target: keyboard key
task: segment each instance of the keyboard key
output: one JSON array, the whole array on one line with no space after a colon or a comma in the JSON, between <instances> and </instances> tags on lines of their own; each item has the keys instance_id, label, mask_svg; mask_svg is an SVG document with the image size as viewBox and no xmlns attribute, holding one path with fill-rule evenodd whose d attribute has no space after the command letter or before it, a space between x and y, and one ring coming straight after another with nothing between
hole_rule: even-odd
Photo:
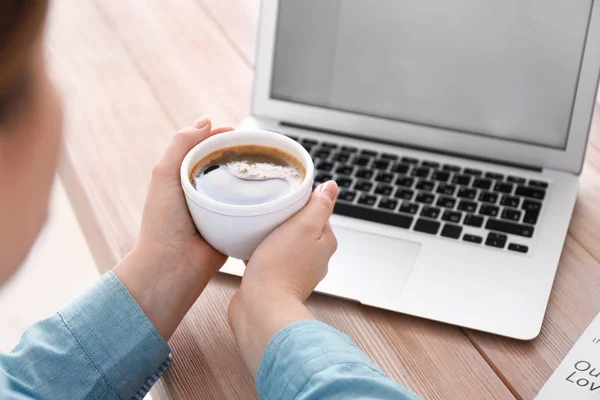
<instances>
[{"instance_id":1,"label":"keyboard key","mask_svg":"<svg viewBox=\"0 0 600 400\"><path fill-rule=\"evenodd\" d=\"M368 181L359 181L355 184L354 189L356 190L365 191L363 192L368 192L372 189L373 185L374 184Z\"/></svg>"},{"instance_id":2,"label":"keyboard key","mask_svg":"<svg viewBox=\"0 0 600 400\"><path fill-rule=\"evenodd\" d=\"M533 187L518 186L515 192L515 195L523 196L532 198L540 200L544 200L546 191L542 189L533 188Z\"/></svg>"},{"instance_id":3,"label":"keyboard key","mask_svg":"<svg viewBox=\"0 0 600 400\"><path fill-rule=\"evenodd\" d=\"M540 211L542 207L542 203L535 201L528 200L524 200L522 205L521 208L522 209L526 211Z\"/></svg>"},{"instance_id":4,"label":"keyboard key","mask_svg":"<svg viewBox=\"0 0 600 400\"><path fill-rule=\"evenodd\" d=\"M404 164L400 163L402 164L397 164L392 167L392 171L398 173L405 174L409 171L410 167L408 164Z\"/></svg>"},{"instance_id":5,"label":"keyboard key","mask_svg":"<svg viewBox=\"0 0 600 400\"><path fill-rule=\"evenodd\" d=\"M479 236L469 234L465 234L463 237L463 241L473 243L480 244L483 242L483 238Z\"/></svg>"},{"instance_id":6,"label":"keyboard key","mask_svg":"<svg viewBox=\"0 0 600 400\"><path fill-rule=\"evenodd\" d=\"M316 167L317 169L317 170L329 172L333 169L334 164L326 161L325 161L318 163Z\"/></svg>"},{"instance_id":7,"label":"keyboard key","mask_svg":"<svg viewBox=\"0 0 600 400\"><path fill-rule=\"evenodd\" d=\"M370 179L374 176L374 172L373 170L365 169L362 169L358 170L355 176L358 178L365 179Z\"/></svg>"},{"instance_id":8,"label":"keyboard key","mask_svg":"<svg viewBox=\"0 0 600 400\"><path fill-rule=\"evenodd\" d=\"M490 192L481 192L480 196L479 197L479 201L487 203L496 204L498 200L498 194Z\"/></svg>"},{"instance_id":9,"label":"keyboard key","mask_svg":"<svg viewBox=\"0 0 600 400\"><path fill-rule=\"evenodd\" d=\"M398 198L405 200L412 200L412 199L414 195L414 191L406 189L398 189L396 192L395 197Z\"/></svg>"},{"instance_id":10,"label":"keyboard key","mask_svg":"<svg viewBox=\"0 0 600 400\"><path fill-rule=\"evenodd\" d=\"M445 211L442 217L442 220L455 223L460 223L460 222L462 218L462 213L458 212L449 211Z\"/></svg>"},{"instance_id":11,"label":"keyboard key","mask_svg":"<svg viewBox=\"0 0 600 400\"><path fill-rule=\"evenodd\" d=\"M478 178L477 180L476 178L472 184L472 187L480 189L488 190L490 189L492 185L492 181L487 179L480 179Z\"/></svg>"},{"instance_id":12,"label":"keyboard key","mask_svg":"<svg viewBox=\"0 0 600 400\"><path fill-rule=\"evenodd\" d=\"M413 214L413 215L417 213L419 209L419 205L414 203L407 202L403 202L400 207L399 211L404 213Z\"/></svg>"},{"instance_id":13,"label":"keyboard key","mask_svg":"<svg viewBox=\"0 0 600 400\"><path fill-rule=\"evenodd\" d=\"M336 182L340 188L348 188L352 186L353 180L352 178L338 176L335 179Z\"/></svg>"},{"instance_id":14,"label":"keyboard key","mask_svg":"<svg viewBox=\"0 0 600 400\"><path fill-rule=\"evenodd\" d=\"M519 197L509 196L505 196L507 195L503 196L500 202L500 205L510 207L516 208L518 207L520 202L520 198Z\"/></svg>"},{"instance_id":15,"label":"keyboard key","mask_svg":"<svg viewBox=\"0 0 600 400\"><path fill-rule=\"evenodd\" d=\"M501 215L501 218L504 219L512 221L517 222L520 220L521 216L521 211L508 209L504 209Z\"/></svg>"},{"instance_id":16,"label":"keyboard key","mask_svg":"<svg viewBox=\"0 0 600 400\"><path fill-rule=\"evenodd\" d=\"M477 191L472 189L462 188L458 190L457 197L468 199L472 200L476 198Z\"/></svg>"},{"instance_id":17,"label":"keyboard key","mask_svg":"<svg viewBox=\"0 0 600 400\"><path fill-rule=\"evenodd\" d=\"M459 239L461 235L462 231L462 227L455 225L449 224L445 224L443 230L442 228L441 236L454 239Z\"/></svg>"},{"instance_id":18,"label":"keyboard key","mask_svg":"<svg viewBox=\"0 0 600 400\"><path fill-rule=\"evenodd\" d=\"M426 233L429 234L436 235L441 225L439 222L423 219L418 219L413 229L418 232Z\"/></svg>"},{"instance_id":19,"label":"keyboard key","mask_svg":"<svg viewBox=\"0 0 600 400\"><path fill-rule=\"evenodd\" d=\"M308 144L304 143L301 143L302 146L310 153L313 149L316 146Z\"/></svg>"},{"instance_id":20,"label":"keyboard key","mask_svg":"<svg viewBox=\"0 0 600 400\"><path fill-rule=\"evenodd\" d=\"M521 253L527 253L528 251L528 246L512 243L510 245L509 243L508 250L509 250Z\"/></svg>"},{"instance_id":21,"label":"keyboard key","mask_svg":"<svg viewBox=\"0 0 600 400\"><path fill-rule=\"evenodd\" d=\"M397 160L398 158L398 156L393 154L386 153L382 153L381 156L382 159L392 160Z\"/></svg>"},{"instance_id":22,"label":"keyboard key","mask_svg":"<svg viewBox=\"0 0 600 400\"><path fill-rule=\"evenodd\" d=\"M491 179L499 180L503 180L504 179L504 175L498 173L488 172L486 174L485 172L485 177Z\"/></svg>"},{"instance_id":23,"label":"keyboard key","mask_svg":"<svg viewBox=\"0 0 600 400\"><path fill-rule=\"evenodd\" d=\"M396 181L396 185L411 188L414 183L414 178L404 176L400 176Z\"/></svg>"},{"instance_id":24,"label":"keyboard key","mask_svg":"<svg viewBox=\"0 0 600 400\"><path fill-rule=\"evenodd\" d=\"M453 172L459 172L461 171L461 167L454 165L446 164L443 166L443 170Z\"/></svg>"},{"instance_id":25,"label":"keyboard key","mask_svg":"<svg viewBox=\"0 0 600 400\"><path fill-rule=\"evenodd\" d=\"M309 145L314 146L318 144L318 141L316 140L306 138L308 139L302 139L302 144L306 144Z\"/></svg>"},{"instance_id":26,"label":"keyboard key","mask_svg":"<svg viewBox=\"0 0 600 400\"><path fill-rule=\"evenodd\" d=\"M373 157L377 156L378 153L374 151L370 150L369 150L364 149L360 151L360 154L363 155Z\"/></svg>"},{"instance_id":27,"label":"keyboard key","mask_svg":"<svg viewBox=\"0 0 600 400\"><path fill-rule=\"evenodd\" d=\"M333 175L329 173L323 172L319 172L315 178L315 182L318 183L323 183L325 182L333 179Z\"/></svg>"},{"instance_id":28,"label":"keyboard key","mask_svg":"<svg viewBox=\"0 0 600 400\"><path fill-rule=\"evenodd\" d=\"M545 189L548 188L548 183L546 182L541 181L537 180L530 180L529 182L529 186L532 186Z\"/></svg>"},{"instance_id":29,"label":"keyboard key","mask_svg":"<svg viewBox=\"0 0 600 400\"><path fill-rule=\"evenodd\" d=\"M440 196L437 202L437 206L439 207L450 208L450 209L454 208L456 201L455 199L450 197Z\"/></svg>"},{"instance_id":30,"label":"keyboard key","mask_svg":"<svg viewBox=\"0 0 600 400\"><path fill-rule=\"evenodd\" d=\"M429 168L421 167L417 167L412 170L411 175L416 177L427 178L429 175L431 170Z\"/></svg>"},{"instance_id":31,"label":"keyboard key","mask_svg":"<svg viewBox=\"0 0 600 400\"><path fill-rule=\"evenodd\" d=\"M324 148L331 149L335 149L339 146L337 144L328 142L322 142L321 145Z\"/></svg>"},{"instance_id":32,"label":"keyboard key","mask_svg":"<svg viewBox=\"0 0 600 400\"><path fill-rule=\"evenodd\" d=\"M413 222L413 217L406 215L392 213L385 211L357 206L341 202L337 202L334 209L334 213L340 215L354 217L360 219L398 227L405 229L409 229Z\"/></svg>"},{"instance_id":33,"label":"keyboard key","mask_svg":"<svg viewBox=\"0 0 600 400\"><path fill-rule=\"evenodd\" d=\"M494 191L502 193L511 194L514 187L515 186L511 183L507 183L499 182L494 186Z\"/></svg>"},{"instance_id":34,"label":"keyboard key","mask_svg":"<svg viewBox=\"0 0 600 400\"><path fill-rule=\"evenodd\" d=\"M517 184L525 184L526 180L526 179L519 177L513 176L509 176L507 179L508 182L511 182Z\"/></svg>"},{"instance_id":35,"label":"keyboard key","mask_svg":"<svg viewBox=\"0 0 600 400\"><path fill-rule=\"evenodd\" d=\"M470 185L471 181L471 177L466 175L455 175L453 179L452 178L452 183L455 184L459 185L466 186Z\"/></svg>"},{"instance_id":36,"label":"keyboard key","mask_svg":"<svg viewBox=\"0 0 600 400\"><path fill-rule=\"evenodd\" d=\"M502 249L506 246L507 236L493 233L489 233L485 244L488 246Z\"/></svg>"},{"instance_id":37,"label":"keyboard key","mask_svg":"<svg viewBox=\"0 0 600 400\"><path fill-rule=\"evenodd\" d=\"M424 206L421 211L420 215L423 217L432 218L432 219L436 219L440 216L441 212L441 209L434 207L430 207Z\"/></svg>"},{"instance_id":38,"label":"keyboard key","mask_svg":"<svg viewBox=\"0 0 600 400\"><path fill-rule=\"evenodd\" d=\"M404 163L411 164L418 164L419 160L414 158L408 157L402 157L401 161Z\"/></svg>"},{"instance_id":39,"label":"keyboard key","mask_svg":"<svg viewBox=\"0 0 600 400\"><path fill-rule=\"evenodd\" d=\"M523 222L529 224L533 225L537 224L540 212L541 211L527 211L523 219Z\"/></svg>"},{"instance_id":40,"label":"keyboard key","mask_svg":"<svg viewBox=\"0 0 600 400\"><path fill-rule=\"evenodd\" d=\"M370 206L374 206L377 200L377 197L372 195L364 194L359 198L358 203L360 204Z\"/></svg>"},{"instance_id":41,"label":"keyboard key","mask_svg":"<svg viewBox=\"0 0 600 400\"><path fill-rule=\"evenodd\" d=\"M352 153L354 153L358 151L359 150L355 147L347 146L342 146L341 150L345 152Z\"/></svg>"},{"instance_id":42,"label":"keyboard key","mask_svg":"<svg viewBox=\"0 0 600 400\"><path fill-rule=\"evenodd\" d=\"M343 153L338 153L333 156L333 160L341 163L345 163L349 161L351 156L349 153L347 153L341 152Z\"/></svg>"},{"instance_id":43,"label":"keyboard key","mask_svg":"<svg viewBox=\"0 0 600 400\"><path fill-rule=\"evenodd\" d=\"M450 178L450 174L448 172L442 171L437 170L432 174L431 179L437 181L447 183Z\"/></svg>"},{"instance_id":44,"label":"keyboard key","mask_svg":"<svg viewBox=\"0 0 600 400\"><path fill-rule=\"evenodd\" d=\"M434 190L435 186L435 182L430 181L426 180L420 180L417 184L415 188L419 190L428 191L430 192Z\"/></svg>"},{"instance_id":45,"label":"keyboard key","mask_svg":"<svg viewBox=\"0 0 600 400\"><path fill-rule=\"evenodd\" d=\"M366 166L369 164L370 160L370 158L364 157L357 157L353 162L354 165L359 166Z\"/></svg>"},{"instance_id":46,"label":"keyboard key","mask_svg":"<svg viewBox=\"0 0 600 400\"><path fill-rule=\"evenodd\" d=\"M312 153L315 158L324 159L328 159L331 154L331 151L326 149L318 149Z\"/></svg>"},{"instance_id":47,"label":"keyboard key","mask_svg":"<svg viewBox=\"0 0 600 400\"><path fill-rule=\"evenodd\" d=\"M395 210L398 204L398 201L393 199L385 198L379 202L378 207L378 208L393 211Z\"/></svg>"},{"instance_id":48,"label":"keyboard key","mask_svg":"<svg viewBox=\"0 0 600 400\"><path fill-rule=\"evenodd\" d=\"M435 201L435 196L432 194L424 192L419 192L416 197L414 201L425 204L431 204Z\"/></svg>"},{"instance_id":49,"label":"keyboard key","mask_svg":"<svg viewBox=\"0 0 600 400\"><path fill-rule=\"evenodd\" d=\"M448 184L442 183L441 182L438 186L437 193L451 196L454 195L454 194L456 190L456 186Z\"/></svg>"},{"instance_id":50,"label":"keyboard key","mask_svg":"<svg viewBox=\"0 0 600 400\"><path fill-rule=\"evenodd\" d=\"M463 222L464 225L479 228L483 225L484 218L482 217L470 214L467 214Z\"/></svg>"},{"instance_id":51,"label":"keyboard key","mask_svg":"<svg viewBox=\"0 0 600 400\"><path fill-rule=\"evenodd\" d=\"M437 168L441 165L437 162L427 161L422 161L421 165L425 167L433 168Z\"/></svg>"},{"instance_id":52,"label":"keyboard key","mask_svg":"<svg viewBox=\"0 0 600 400\"><path fill-rule=\"evenodd\" d=\"M495 206L482 204L479 210L479 214L482 215L494 217L497 217L499 213L499 208Z\"/></svg>"},{"instance_id":53,"label":"keyboard key","mask_svg":"<svg viewBox=\"0 0 600 400\"><path fill-rule=\"evenodd\" d=\"M489 230L501 232L513 235L521 236L529 238L533 236L534 231L534 227L526 225L503 221L498 220L489 218L487 222L485 228Z\"/></svg>"},{"instance_id":54,"label":"keyboard key","mask_svg":"<svg viewBox=\"0 0 600 400\"><path fill-rule=\"evenodd\" d=\"M343 190L339 192L338 200L344 200L342 201L353 202L356 197L357 193L353 191L349 191Z\"/></svg>"},{"instance_id":55,"label":"keyboard key","mask_svg":"<svg viewBox=\"0 0 600 400\"><path fill-rule=\"evenodd\" d=\"M394 190L392 186L383 184L379 184L376 188L374 192L374 193L385 196L391 196Z\"/></svg>"},{"instance_id":56,"label":"keyboard key","mask_svg":"<svg viewBox=\"0 0 600 400\"><path fill-rule=\"evenodd\" d=\"M461 200L457 208L458 210L473 213L476 211L477 207L477 203L465 200Z\"/></svg>"},{"instance_id":57,"label":"keyboard key","mask_svg":"<svg viewBox=\"0 0 600 400\"><path fill-rule=\"evenodd\" d=\"M352 175L354 171L354 167L350 165L341 165L343 166L339 166L335 171L336 174L346 175L348 176Z\"/></svg>"},{"instance_id":58,"label":"keyboard key","mask_svg":"<svg viewBox=\"0 0 600 400\"><path fill-rule=\"evenodd\" d=\"M482 175L482 171L475 169L470 168L466 168L463 170L463 174L467 175L480 176Z\"/></svg>"},{"instance_id":59,"label":"keyboard key","mask_svg":"<svg viewBox=\"0 0 600 400\"><path fill-rule=\"evenodd\" d=\"M388 183L392 183L394 179L394 174L390 173L380 172L376 175L375 179L377 182Z\"/></svg>"},{"instance_id":60,"label":"keyboard key","mask_svg":"<svg viewBox=\"0 0 600 400\"><path fill-rule=\"evenodd\" d=\"M387 170L390 164L390 161L386 160L378 159L379 160L375 160L372 165L372 168L382 170Z\"/></svg>"}]
</instances>

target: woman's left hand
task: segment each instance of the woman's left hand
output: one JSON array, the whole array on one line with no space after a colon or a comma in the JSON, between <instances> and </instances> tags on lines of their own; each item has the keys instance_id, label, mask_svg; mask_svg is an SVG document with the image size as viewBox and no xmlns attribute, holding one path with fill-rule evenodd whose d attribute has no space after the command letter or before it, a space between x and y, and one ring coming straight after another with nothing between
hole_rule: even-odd
<instances>
[{"instance_id":1,"label":"woman's left hand","mask_svg":"<svg viewBox=\"0 0 600 400\"><path fill-rule=\"evenodd\" d=\"M210 119L203 117L190 127L177 133L162 158L153 169L152 176L143 213L139 240L133 251L113 270L164 338L168 339L208 282L226 261L226 257L210 246L198 233L189 214L180 180L180 167L184 157L192 148L203 140L213 135L232 130L231 126L212 130Z\"/></svg>"}]
</instances>

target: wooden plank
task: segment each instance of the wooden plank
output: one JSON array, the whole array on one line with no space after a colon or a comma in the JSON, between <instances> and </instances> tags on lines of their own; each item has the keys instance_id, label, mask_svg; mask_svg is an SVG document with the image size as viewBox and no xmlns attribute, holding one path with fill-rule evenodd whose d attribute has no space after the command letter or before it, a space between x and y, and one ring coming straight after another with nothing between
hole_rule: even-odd
<instances>
[{"instance_id":1,"label":"wooden plank","mask_svg":"<svg viewBox=\"0 0 600 400\"><path fill-rule=\"evenodd\" d=\"M146 185L151 169L176 127L188 124L202 113L210 113L218 123L235 123L248 113L251 71L203 10L190 0L163 1L64 0L53 4L48 45L52 71L63 88L67 112L66 125L65 166L77 178L70 181L77 196L72 198L94 214L89 223L98 225L95 230L106 240L106 260L116 260L130 250L137 236ZM510 393L458 328L367 308L342 300L315 296L309 303L319 317L350 334L393 377L426 398L512 398ZM172 367L164 378L158 392L166 398L255 398L252 379L243 366L227 324L226 311L229 300L239 285L238 278L220 276L212 282L183 322L171 341L176 358Z\"/></svg>"},{"instance_id":2,"label":"wooden plank","mask_svg":"<svg viewBox=\"0 0 600 400\"><path fill-rule=\"evenodd\" d=\"M99 269L106 270L131 249L136 238L150 169L166 146L174 130L174 126L154 96L152 89L143 78L113 31L106 24L91 1L68 1L52 2L47 37L47 48L49 68L63 95L65 143L61 174L65 179L65 185L76 210L85 211L80 220L93 249L100 247L106 253L100 260ZM107 243L99 243L98 236ZM95 237L90 237L89 232L95 232Z\"/></svg>"},{"instance_id":3,"label":"wooden plank","mask_svg":"<svg viewBox=\"0 0 600 400\"><path fill-rule=\"evenodd\" d=\"M254 65L255 55L256 39L260 8L260 0L230 0L226 1L218 0L196 0L197 4L202 7L206 14L210 16L233 44L235 48L239 50L240 55L248 65Z\"/></svg>"},{"instance_id":4,"label":"wooden plank","mask_svg":"<svg viewBox=\"0 0 600 400\"><path fill-rule=\"evenodd\" d=\"M178 126L186 126L204 114L210 115L216 125L237 124L241 119L249 114L252 77L252 71L223 35L218 25L192 0L177 0L166 2L162 0L133 0L124 2L120 0L97 0L98 7L118 35L142 74L152 87L156 96ZM228 4L227 0L218 4Z\"/></svg>"}]
</instances>

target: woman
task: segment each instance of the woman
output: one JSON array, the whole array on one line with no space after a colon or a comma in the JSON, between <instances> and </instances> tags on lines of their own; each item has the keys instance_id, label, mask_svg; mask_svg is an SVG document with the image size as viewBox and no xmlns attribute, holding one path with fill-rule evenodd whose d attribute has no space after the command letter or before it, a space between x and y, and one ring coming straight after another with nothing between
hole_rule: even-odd
<instances>
[{"instance_id":1,"label":"woman","mask_svg":"<svg viewBox=\"0 0 600 400\"><path fill-rule=\"evenodd\" d=\"M178 176L179 166L185 154L201 140L231 128L212 129L210 120L205 117L177 134L153 172L144 211L139 241L129 255L78 299L53 316L30 327L11 354L0 355L0 398L117 399L142 398L170 365L172 358L167 341L191 306L226 259L199 236L188 214ZM326 273L328 261L336 247L336 241L328 222L337 194L335 182L328 182L317 189L306 207L274 232L263 242L250 259L240 289L232 299L228 312L229 322L245 363L255 377L258 393L263 398L413 398L412 394L387 378L357 347L348 337L317 321L303 303ZM45 70L42 47L42 30L48 4L46 0L3 0L0 7L0 284L6 281L24 259L44 223L51 185L57 164L61 135L61 116L59 103Z\"/></svg>"}]
</instances>

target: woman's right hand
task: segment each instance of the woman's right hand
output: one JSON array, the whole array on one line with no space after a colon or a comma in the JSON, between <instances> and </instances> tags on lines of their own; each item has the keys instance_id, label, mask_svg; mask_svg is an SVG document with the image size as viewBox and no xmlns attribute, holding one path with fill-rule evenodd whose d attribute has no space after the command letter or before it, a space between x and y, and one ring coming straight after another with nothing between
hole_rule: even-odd
<instances>
[{"instance_id":1,"label":"woman's right hand","mask_svg":"<svg viewBox=\"0 0 600 400\"><path fill-rule=\"evenodd\" d=\"M272 337L281 329L290 323L301 320L315 318L303 304L317 285L326 275L329 261L337 248L337 242L329 223L338 192L337 183L330 181L318 187L313 193L307 205L299 212L271 233L260 245L253 254L247 265L240 289L232 299L228 311L229 322L247 367L255 375L263 353Z\"/></svg>"}]
</instances>

